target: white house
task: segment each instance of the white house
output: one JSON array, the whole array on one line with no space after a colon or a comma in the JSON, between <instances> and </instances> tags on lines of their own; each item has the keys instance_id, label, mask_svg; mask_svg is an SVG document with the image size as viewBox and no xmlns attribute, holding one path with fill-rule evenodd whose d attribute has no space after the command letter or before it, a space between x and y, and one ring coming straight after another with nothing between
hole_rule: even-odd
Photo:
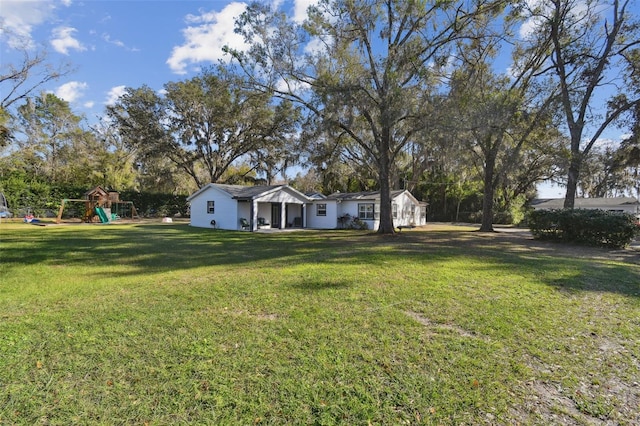
<instances>
[{"instance_id":1,"label":"white house","mask_svg":"<svg viewBox=\"0 0 640 426\"><path fill-rule=\"evenodd\" d=\"M355 219L366 223L368 229L377 229L379 225L380 201L380 191L372 192L344 193L335 193L325 197L315 194L311 208L308 208L306 222L310 228L331 229L346 227ZM419 201L407 190L393 190L391 194L393 222L395 227L420 226L426 224L426 210L427 204Z\"/></svg>"},{"instance_id":2,"label":"white house","mask_svg":"<svg viewBox=\"0 0 640 426\"><path fill-rule=\"evenodd\" d=\"M640 213L640 203L635 197L614 197L610 198L575 198L574 204L574 208L579 209L598 209L608 211L624 212L635 215ZM533 200L530 204L534 210L547 209L545 210L562 209L564 205L564 198L555 198L553 199L539 199Z\"/></svg>"},{"instance_id":3,"label":"white house","mask_svg":"<svg viewBox=\"0 0 640 426\"><path fill-rule=\"evenodd\" d=\"M379 223L380 201L380 192L338 193L327 196L317 193L308 196L286 185L264 186L245 186L216 184L210 183L187 198L191 206L191 226L233 230L249 230L254 231L261 228L300 228L333 229L350 226L355 220L366 223L368 229L377 229ZM393 219L395 226L418 226L426 224L426 203L420 202L406 190L391 191Z\"/></svg>"},{"instance_id":4,"label":"white house","mask_svg":"<svg viewBox=\"0 0 640 426\"><path fill-rule=\"evenodd\" d=\"M191 226L235 230L245 229L253 231L262 228L305 227L305 206L313 200L287 185L256 186L227 185L210 183L186 198L190 204L191 216L190 222Z\"/></svg>"}]
</instances>

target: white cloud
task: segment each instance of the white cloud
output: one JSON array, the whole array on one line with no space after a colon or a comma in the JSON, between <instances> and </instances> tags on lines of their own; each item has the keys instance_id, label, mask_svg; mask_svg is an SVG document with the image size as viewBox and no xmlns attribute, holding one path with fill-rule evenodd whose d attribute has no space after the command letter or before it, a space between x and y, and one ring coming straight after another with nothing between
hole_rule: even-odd
<instances>
[{"instance_id":1,"label":"white cloud","mask_svg":"<svg viewBox=\"0 0 640 426\"><path fill-rule=\"evenodd\" d=\"M316 55L320 54L321 55L326 53L327 49L325 42L321 39L317 37L312 37L304 48L304 52L311 55Z\"/></svg>"},{"instance_id":2,"label":"white cloud","mask_svg":"<svg viewBox=\"0 0 640 426\"><path fill-rule=\"evenodd\" d=\"M105 104L110 106L115 104L118 100L125 92L126 86L122 85L120 86L116 86L110 89L110 90L107 95L107 99L105 102Z\"/></svg>"},{"instance_id":3,"label":"white cloud","mask_svg":"<svg viewBox=\"0 0 640 426\"><path fill-rule=\"evenodd\" d=\"M620 135L620 140L623 141L627 139L629 139L634 135L631 133L624 133Z\"/></svg>"},{"instance_id":4,"label":"white cloud","mask_svg":"<svg viewBox=\"0 0 640 426\"><path fill-rule=\"evenodd\" d=\"M544 22L545 18L551 15L553 6L542 0L526 0L527 8L533 14L522 24L518 31L519 35L522 39L527 39L538 31ZM577 0L572 3L570 12L568 16L572 20L578 23L588 17L589 14L598 14L603 13L608 6L604 5L590 7L585 0Z\"/></svg>"},{"instance_id":5,"label":"white cloud","mask_svg":"<svg viewBox=\"0 0 640 426\"><path fill-rule=\"evenodd\" d=\"M524 39L528 39L532 34L534 34L538 27L540 26L541 22L539 19L534 18L530 18L522 24L519 30L519 34L520 38Z\"/></svg>"},{"instance_id":6,"label":"white cloud","mask_svg":"<svg viewBox=\"0 0 640 426\"><path fill-rule=\"evenodd\" d=\"M294 0L294 6L293 21L300 24L304 22L307 17L307 10L309 6L316 5L318 2L318 0Z\"/></svg>"},{"instance_id":7,"label":"white cloud","mask_svg":"<svg viewBox=\"0 0 640 426\"><path fill-rule=\"evenodd\" d=\"M295 80L289 80L281 79L276 82L276 89L280 91L287 92L297 93L299 94L305 91L310 89L312 87L308 83Z\"/></svg>"},{"instance_id":8,"label":"white cloud","mask_svg":"<svg viewBox=\"0 0 640 426\"><path fill-rule=\"evenodd\" d=\"M69 54L69 50L72 49L79 51L83 51L87 49L78 40L73 37L73 35L77 30L72 27L57 27L52 30L52 37L51 44L57 52L67 55Z\"/></svg>"},{"instance_id":9,"label":"white cloud","mask_svg":"<svg viewBox=\"0 0 640 426\"><path fill-rule=\"evenodd\" d=\"M189 15L185 18L188 24L197 24L189 26L182 31L186 42L179 46L174 47L170 56L166 62L174 73L181 74L186 74L187 65L203 62L213 62L225 58L221 48L226 45L240 50L246 47L242 37L234 32L235 19L246 10L246 3L234 2L229 4L219 12L214 11L197 15Z\"/></svg>"},{"instance_id":10,"label":"white cloud","mask_svg":"<svg viewBox=\"0 0 640 426\"><path fill-rule=\"evenodd\" d=\"M137 52L140 51L138 48L132 47L127 46L125 43L120 40L111 38L110 34L105 33L102 35L102 39L108 43L112 44L123 49L127 51L133 52Z\"/></svg>"},{"instance_id":11,"label":"white cloud","mask_svg":"<svg viewBox=\"0 0 640 426\"><path fill-rule=\"evenodd\" d=\"M34 44L31 33L35 27L41 24L51 17L55 8L54 2L44 1L3 0L0 9L0 39L6 39L10 48L33 48Z\"/></svg>"},{"instance_id":12,"label":"white cloud","mask_svg":"<svg viewBox=\"0 0 640 426\"><path fill-rule=\"evenodd\" d=\"M62 85L56 89L55 94L57 97L62 99L70 103L74 102L84 96L84 91L88 88L88 84L84 82L72 81Z\"/></svg>"}]
</instances>

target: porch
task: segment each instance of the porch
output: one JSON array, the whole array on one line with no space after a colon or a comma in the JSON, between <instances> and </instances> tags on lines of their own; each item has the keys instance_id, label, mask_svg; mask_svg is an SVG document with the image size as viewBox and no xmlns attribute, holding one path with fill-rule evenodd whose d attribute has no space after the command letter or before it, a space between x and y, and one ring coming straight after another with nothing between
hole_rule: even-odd
<instances>
[{"instance_id":1,"label":"porch","mask_svg":"<svg viewBox=\"0 0 640 426\"><path fill-rule=\"evenodd\" d=\"M272 229L275 230L306 228L305 213L305 203L286 201L269 201L247 200L238 202L238 222L242 219L246 219L248 223L248 230L252 231Z\"/></svg>"}]
</instances>

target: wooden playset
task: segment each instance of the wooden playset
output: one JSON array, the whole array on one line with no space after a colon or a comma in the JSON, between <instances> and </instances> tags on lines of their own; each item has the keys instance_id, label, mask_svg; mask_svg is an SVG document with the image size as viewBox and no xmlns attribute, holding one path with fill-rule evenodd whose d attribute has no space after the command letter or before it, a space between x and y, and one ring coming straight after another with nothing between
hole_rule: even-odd
<instances>
[{"instance_id":1,"label":"wooden playset","mask_svg":"<svg viewBox=\"0 0 640 426\"><path fill-rule=\"evenodd\" d=\"M107 223L124 218L133 219L139 218L133 202L129 201L121 201L119 198L119 193L114 191L107 191L99 186L87 191L84 195L84 199L63 199L60 206L56 221L58 223L62 222L65 206L74 202L83 204L84 212L81 218L83 222L92 223Z\"/></svg>"}]
</instances>

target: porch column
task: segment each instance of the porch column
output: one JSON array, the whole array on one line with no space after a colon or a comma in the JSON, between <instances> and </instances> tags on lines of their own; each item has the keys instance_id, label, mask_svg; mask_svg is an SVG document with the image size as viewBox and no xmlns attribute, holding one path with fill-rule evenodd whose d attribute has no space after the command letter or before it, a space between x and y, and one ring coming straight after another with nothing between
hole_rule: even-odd
<instances>
[{"instance_id":1,"label":"porch column","mask_svg":"<svg viewBox=\"0 0 640 426\"><path fill-rule=\"evenodd\" d=\"M302 228L306 228L306 219L305 204L301 204L300 211L301 209L301 224Z\"/></svg>"},{"instance_id":2,"label":"porch column","mask_svg":"<svg viewBox=\"0 0 640 426\"><path fill-rule=\"evenodd\" d=\"M250 223L251 231L256 231L257 229L258 204L258 202L254 200L251 201Z\"/></svg>"},{"instance_id":3,"label":"porch column","mask_svg":"<svg viewBox=\"0 0 640 426\"><path fill-rule=\"evenodd\" d=\"M280 225L280 229L285 229L287 224L286 221L286 203L284 202L282 202L280 211L281 215Z\"/></svg>"}]
</instances>

